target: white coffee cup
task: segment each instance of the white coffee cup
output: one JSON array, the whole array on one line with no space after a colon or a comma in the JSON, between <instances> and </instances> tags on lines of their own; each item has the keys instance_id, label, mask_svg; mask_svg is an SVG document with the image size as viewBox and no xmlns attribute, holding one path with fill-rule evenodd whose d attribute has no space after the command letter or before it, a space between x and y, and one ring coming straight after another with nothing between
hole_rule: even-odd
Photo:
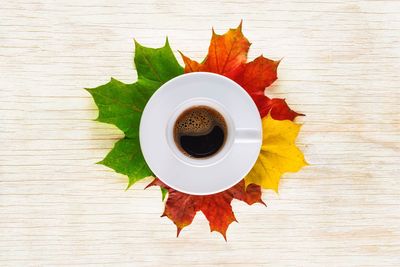
<instances>
[{"instance_id":1,"label":"white coffee cup","mask_svg":"<svg viewBox=\"0 0 400 267\"><path fill-rule=\"evenodd\" d=\"M181 192L196 195L206 195L221 192L235 185L248 173L253 166L259 154L262 140L262 131L260 115L252 99L242 87L233 81L221 75L205 72L196 72L179 76L162 85L153 95L148 102L142 114L139 133L141 149L148 165L155 175L164 183ZM227 134L224 145L217 153L206 158L194 158L184 154L174 141L173 129L177 118L186 110L198 106L207 106L219 112L224 118L227 125Z\"/></svg>"}]
</instances>

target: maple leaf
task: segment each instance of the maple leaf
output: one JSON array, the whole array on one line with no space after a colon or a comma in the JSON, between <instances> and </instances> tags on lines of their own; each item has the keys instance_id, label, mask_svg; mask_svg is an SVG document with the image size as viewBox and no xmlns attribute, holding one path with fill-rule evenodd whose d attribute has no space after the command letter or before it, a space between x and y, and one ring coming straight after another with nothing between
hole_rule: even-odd
<instances>
[{"instance_id":1,"label":"maple leaf","mask_svg":"<svg viewBox=\"0 0 400 267\"><path fill-rule=\"evenodd\" d=\"M162 48L149 48L141 45L135 41L135 54L134 61L137 70L138 80L132 84L126 84L113 78L108 83L95 88L86 89L92 96L99 110L99 114L96 120L102 122L109 123L114 125L124 132L125 138L117 142L111 151L100 163L113 169L117 172L129 176L128 188L137 181L153 174L147 165L140 149L139 138L139 129L140 119L145 106L152 94L163 84L169 80L179 75L183 74L183 69L177 61L169 45L167 40Z\"/></svg>"},{"instance_id":2,"label":"maple leaf","mask_svg":"<svg viewBox=\"0 0 400 267\"><path fill-rule=\"evenodd\" d=\"M271 113L271 115L274 119L279 120L289 120L293 121L297 116L304 116L304 114L298 113L290 109L290 108L286 102L285 99L275 98L271 99L263 95L253 95L252 97L258 108L260 113L261 118L265 117L268 113Z\"/></svg>"},{"instance_id":3,"label":"maple leaf","mask_svg":"<svg viewBox=\"0 0 400 267\"><path fill-rule=\"evenodd\" d=\"M289 120L276 120L271 117L271 115L268 115L262 119L263 135L262 145L260 154L254 166L246 176L244 179L246 185L256 184L266 189L272 189L277 193L280 179L283 173L288 172L297 172L304 166L308 165L301 151L295 146L295 141L301 127L302 126Z\"/></svg>"},{"instance_id":4,"label":"maple leaf","mask_svg":"<svg viewBox=\"0 0 400 267\"><path fill-rule=\"evenodd\" d=\"M223 35L216 34L213 28L212 32L212 36L207 56L202 63L198 63L181 54L185 63L185 72L204 71L217 73L233 79L237 74L238 69L240 69L247 60L247 53L251 44L244 36L241 30L242 24L241 22L237 29L229 29L228 32Z\"/></svg>"},{"instance_id":5,"label":"maple leaf","mask_svg":"<svg viewBox=\"0 0 400 267\"><path fill-rule=\"evenodd\" d=\"M261 190L260 186L253 184L248 185L246 189L244 180L243 180L231 188L219 193L205 196L193 195L180 192L168 186L156 178L146 187L155 186L160 186L168 191L168 196L166 202L164 212L161 217L166 216L177 226L177 237L183 228L191 224L197 212L201 211L205 216L209 222L210 230L220 232L226 240L226 232L228 227L233 221L237 221L232 210L231 202L234 198L245 202L250 205L257 203L261 203L265 205L261 198Z\"/></svg>"},{"instance_id":6,"label":"maple leaf","mask_svg":"<svg viewBox=\"0 0 400 267\"><path fill-rule=\"evenodd\" d=\"M289 119L293 120L296 116L303 115L294 111L289 108L284 99L271 99L264 95L265 88L271 85L277 78L277 68L280 61L274 61L262 56L257 57L254 61L246 63L250 43L244 36L242 32L242 21L236 29L230 29L225 34L221 35L217 34L213 31L208 53L202 64L192 60L180 52L185 64L185 73L201 71L211 72L223 75L235 81L245 89L253 99L259 110L261 117L266 116L270 111L273 118L280 120L285 119Z\"/></svg>"},{"instance_id":7,"label":"maple leaf","mask_svg":"<svg viewBox=\"0 0 400 267\"><path fill-rule=\"evenodd\" d=\"M263 143L260 155L254 167L243 180L231 188L216 194L204 196L191 195L179 192L163 183L157 178L147 186L160 186L162 193L162 199L167 198L163 215L172 220L177 227L177 236L184 227L191 224L198 210L203 212L209 222L211 231L218 231L226 238L226 232L230 224L236 220L231 204L234 198L245 202L250 205L258 202L265 205L261 198L261 187L277 190L280 177L286 171L296 171L306 164L303 156L294 143L299 130L300 126L291 122L297 116L302 115L290 109L284 99L271 99L264 95L265 88L271 85L277 78L277 69L280 61L274 61L261 56L250 62L246 63L250 43L244 36L242 32L242 23L235 29L231 29L223 35L216 34L213 29L211 42L207 56L203 62L199 63L181 54L185 63L185 70L179 65L170 48L167 39L164 47L155 49L142 46L135 41L135 56L134 61L139 79L134 84L126 84L112 78L110 82L96 88L88 89L99 109L98 121L113 124L125 133L125 137L117 142L111 151L100 163L128 176L129 180L128 188L137 181L153 174L147 165L141 152L139 141L139 123L145 105L154 92L167 81L185 72L206 71L217 73L225 76L237 82L248 92L258 107L261 117L267 116L263 121Z\"/></svg>"}]
</instances>

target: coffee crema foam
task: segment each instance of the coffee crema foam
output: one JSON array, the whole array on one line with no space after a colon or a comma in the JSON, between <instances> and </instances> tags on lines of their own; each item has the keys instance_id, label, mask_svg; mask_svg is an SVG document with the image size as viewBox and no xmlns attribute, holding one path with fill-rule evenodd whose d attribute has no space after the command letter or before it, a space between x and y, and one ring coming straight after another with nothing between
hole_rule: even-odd
<instances>
[{"instance_id":1,"label":"coffee crema foam","mask_svg":"<svg viewBox=\"0 0 400 267\"><path fill-rule=\"evenodd\" d=\"M178 118L176 122L175 127L176 134L181 135L203 135L207 134L216 126L220 126L225 131L226 126L224 118L218 113L214 110L208 107L204 106L197 106L186 111Z\"/></svg>"}]
</instances>

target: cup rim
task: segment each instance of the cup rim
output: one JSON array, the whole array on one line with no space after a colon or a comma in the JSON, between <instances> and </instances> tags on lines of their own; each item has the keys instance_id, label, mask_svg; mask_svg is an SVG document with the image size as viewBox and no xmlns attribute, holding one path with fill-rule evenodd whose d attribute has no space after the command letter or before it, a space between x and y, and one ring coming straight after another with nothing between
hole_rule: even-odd
<instances>
[{"instance_id":1,"label":"cup rim","mask_svg":"<svg viewBox=\"0 0 400 267\"><path fill-rule=\"evenodd\" d=\"M185 101L174 110L173 114L169 119L165 134L170 148L174 153L178 160L182 161L193 166L206 167L217 163L224 158L229 151L234 141L235 126L234 122L229 114L223 104L209 98L200 98L192 98ZM180 151L175 142L173 132L173 128L178 117L186 110L196 106L207 106L214 109L222 115L225 120L227 127L227 136L223 145L221 149L215 154L205 158L196 158L190 157L186 155L181 151Z\"/></svg>"}]
</instances>

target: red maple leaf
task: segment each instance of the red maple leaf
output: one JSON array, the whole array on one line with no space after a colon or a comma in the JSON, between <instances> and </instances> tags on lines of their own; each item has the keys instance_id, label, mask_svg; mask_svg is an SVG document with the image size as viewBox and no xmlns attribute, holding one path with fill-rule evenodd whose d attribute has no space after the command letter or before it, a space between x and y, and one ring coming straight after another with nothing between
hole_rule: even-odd
<instances>
[{"instance_id":1,"label":"red maple leaf","mask_svg":"<svg viewBox=\"0 0 400 267\"><path fill-rule=\"evenodd\" d=\"M233 221L237 221L232 210L231 202L234 198L245 202L250 205L257 203L261 203L265 205L261 198L261 194L262 194L260 186L253 184L248 185L245 190L245 186L244 179L234 186L222 192L210 195L201 196L197 195L192 195L180 192L166 185L157 178L155 178L146 188L150 186L159 186L167 190L168 190L168 198L167 198L164 212L161 216L166 216L173 221L177 228L177 237L183 228L191 224L197 212L200 211L205 215L209 223L211 231L217 231L221 233L226 241L226 232L228 227Z\"/></svg>"},{"instance_id":2,"label":"red maple leaf","mask_svg":"<svg viewBox=\"0 0 400 267\"><path fill-rule=\"evenodd\" d=\"M212 31L212 36L207 56L203 62L199 63L181 54L185 64L185 73L201 71L211 72L223 75L235 81L245 89L253 99L259 110L261 117L266 116L270 111L273 118L279 120L286 120L284 119L294 120L295 116L303 115L290 109L285 100L277 98L273 99L268 98L264 93L265 88L271 85L277 78L277 68L280 61L276 61L260 56L250 62L246 63L250 43L242 32L242 23L235 29L229 29L224 35L219 35Z\"/></svg>"}]
</instances>

